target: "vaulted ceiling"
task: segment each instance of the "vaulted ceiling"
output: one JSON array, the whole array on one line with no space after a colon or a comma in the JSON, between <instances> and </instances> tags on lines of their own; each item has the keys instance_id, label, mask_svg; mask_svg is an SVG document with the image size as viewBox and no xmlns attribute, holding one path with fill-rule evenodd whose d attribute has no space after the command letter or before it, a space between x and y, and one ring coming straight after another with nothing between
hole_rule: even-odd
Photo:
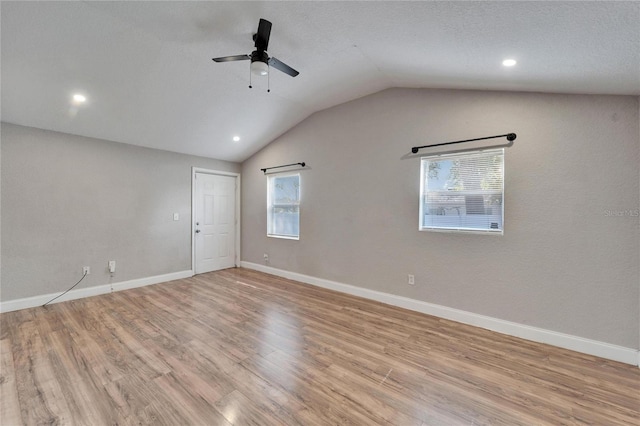
<instances>
[{"instance_id":1,"label":"vaulted ceiling","mask_svg":"<svg viewBox=\"0 0 640 426\"><path fill-rule=\"evenodd\" d=\"M640 95L640 2L343 2L5 2L1 3L1 50L2 120L17 124L231 161L242 161L312 113L390 87L445 88ZM253 89L249 89L249 62L213 63L212 57L251 53L259 17L273 22L268 53L301 71L295 78L271 69L268 94L266 77L253 77ZM79 106L70 101L74 93L82 93L88 100ZM517 66L508 68L501 65L504 58L517 59Z\"/></svg>"}]
</instances>

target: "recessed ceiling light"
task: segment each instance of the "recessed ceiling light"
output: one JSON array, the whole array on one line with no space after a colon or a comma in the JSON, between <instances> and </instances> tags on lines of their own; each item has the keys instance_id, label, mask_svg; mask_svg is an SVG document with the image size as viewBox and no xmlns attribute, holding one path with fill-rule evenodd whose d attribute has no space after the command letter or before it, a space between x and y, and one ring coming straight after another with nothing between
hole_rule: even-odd
<instances>
[{"instance_id":1,"label":"recessed ceiling light","mask_svg":"<svg viewBox=\"0 0 640 426\"><path fill-rule=\"evenodd\" d=\"M81 94L77 93L73 95L73 102L77 104L80 104L86 102L86 96L85 96Z\"/></svg>"},{"instance_id":2,"label":"recessed ceiling light","mask_svg":"<svg viewBox=\"0 0 640 426\"><path fill-rule=\"evenodd\" d=\"M507 67L511 67L517 64L517 61L514 59L505 59L504 61L503 59L502 65Z\"/></svg>"},{"instance_id":3,"label":"recessed ceiling light","mask_svg":"<svg viewBox=\"0 0 640 426\"><path fill-rule=\"evenodd\" d=\"M233 139L234 142L238 142L240 139L240 137L238 136L234 136Z\"/></svg>"}]
</instances>

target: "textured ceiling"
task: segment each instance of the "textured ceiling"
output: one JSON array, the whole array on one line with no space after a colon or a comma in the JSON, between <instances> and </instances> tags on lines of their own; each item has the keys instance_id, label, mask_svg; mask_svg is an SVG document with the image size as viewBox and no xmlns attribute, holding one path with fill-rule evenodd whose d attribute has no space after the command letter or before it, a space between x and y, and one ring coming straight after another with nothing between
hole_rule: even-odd
<instances>
[{"instance_id":1,"label":"textured ceiling","mask_svg":"<svg viewBox=\"0 0 640 426\"><path fill-rule=\"evenodd\" d=\"M1 2L1 50L2 120L12 123L232 161L242 161L315 111L391 87L417 87L640 95L640 2L127 2ZM266 92L266 78L254 78L252 90L248 88L249 62L213 63L211 57L250 53L259 17L273 22L269 52L301 72L295 79L272 69L270 81L271 93ZM71 94L77 91L87 94L88 103L78 107L70 105ZM500 62L509 56L518 60L518 66L505 69ZM238 143L231 142L234 135L242 137Z\"/></svg>"}]
</instances>

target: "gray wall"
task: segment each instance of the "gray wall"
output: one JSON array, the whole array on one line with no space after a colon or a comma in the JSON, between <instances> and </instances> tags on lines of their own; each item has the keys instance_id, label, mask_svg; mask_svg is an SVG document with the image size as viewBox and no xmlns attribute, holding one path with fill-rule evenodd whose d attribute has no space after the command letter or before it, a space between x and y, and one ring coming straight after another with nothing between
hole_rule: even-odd
<instances>
[{"instance_id":1,"label":"gray wall","mask_svg":"<svg viewBox=\"0 0 640 426\"><path fill-rule=\"evenodd\" d=\"M82 265L91 266L91 273L78 288L107 284L191 269L191 166L235 172L241 168L238 164L99 140L2 123L1 192L1 248L2 268L1 297L3 301L64 291L82 276ZM117 260L117 270L113 279L108 275L107 264L108 260ZM173 213L180 213L180 221L173 221Z\"/></svg>"},{"instance_id":2,"label":"gray wall","mask_svg":"<svg viewBox=\"0 0 640 426\"><path fill-rule=\"evenodd\" d=\"M243 163L242 260L263 264L263 253L268 253L273 267L407 297L511 321L632 348L639 347L639 218L630 216L611 216L606 213L639 209L639 184L640 138L638 97L573 95L468 91L391 89L314 114ZM505 156L505 236L418 232L419 181L420 155L409 156L411 146L514 132L519 136ZM309 166L302 170L301 240L297 241L266 238L266 180L259 168L305 160ZM415 274L416 286L407 286L407 274Z\"/></svg>"}]
</instances>

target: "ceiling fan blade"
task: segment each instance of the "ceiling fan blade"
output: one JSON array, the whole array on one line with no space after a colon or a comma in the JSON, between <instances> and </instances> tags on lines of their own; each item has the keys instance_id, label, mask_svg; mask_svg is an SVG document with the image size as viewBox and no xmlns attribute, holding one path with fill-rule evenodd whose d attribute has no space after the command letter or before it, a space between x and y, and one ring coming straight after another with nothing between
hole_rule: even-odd
<instances>
[{"instance_id":1,"label":"ceiling fan blade","mask_svg":"<svg viewBox=\"0 0 640 426\"><path fill-rule=\"evenodd\" d=\"M292 68L274 57L269 58L269 65L293 77L297 76L299 73L298 71Z\"/></svg>"},{"instance_id":2,"label":"ceiling fan blade","mask_svg":"<svg viewBox=\"0 0 640 426\"><path fill-rule=\"evenodd\" d=\"M268 45L269 41L272 24L271 22L264 19L260 19L259 22L258 30L255 36L255 46L257 50L261 51L265 51L268 49Z\"/></svg>"},{"instance_id":3,"label":"ceiling fan blade","mask_svg":"<svg viewBox=\"0 0 640 426\"><path fill-rule=\"evenodd\" d=\"M244 55L224 56L226 57L211 58L216 62L225 62L234 61L249 60L250 56L245 54Z\"/></svg>"}]
</instances>

